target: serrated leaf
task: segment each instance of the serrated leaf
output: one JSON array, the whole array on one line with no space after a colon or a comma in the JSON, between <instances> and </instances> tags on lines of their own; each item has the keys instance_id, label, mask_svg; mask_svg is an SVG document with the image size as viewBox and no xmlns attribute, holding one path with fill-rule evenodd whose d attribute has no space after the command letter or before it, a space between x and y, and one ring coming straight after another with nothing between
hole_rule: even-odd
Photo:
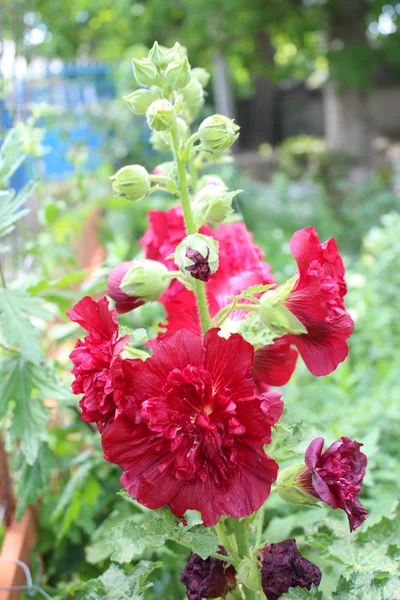
<instances>
[{"instance_id":1,"label":"serrated leaf","mask_svg":"<svg viewBox=\"0 0 400 600\"><path fill-rule=\"evenodd\" d=\"M20 447L29 465L33 465L37 458L40 445L47 437L48 410L43 406L41 398L32 394L33 387L32 376L37 367L31 363L26 362L20 357L14 357L8 363L10 371L4 375L0 390L3 402L14 401L14 406L9 431L12 438L20 441Z\"/></svg>"},{"instance_id":2,"label":"serrated leaf","mask_svg":"<svg viewBox=\"0 0 400 600\"><path fill-rule=\"evenodd\" d=\"M287 593L282 596L282 600L322 600L323 598L322 592L318 591L318 589L313 585L310 591L306 589L300 588L298 587L290 589Z\"/></svg>"},{"instance_id":3,"label":"serrated leaf","mask_svg":"<svg viewBox=\"0 0 400 600\"><path fill-rule=\"evenodd\" d=\"M182 536L173 538L177 540L181 539L183 544L189 546L191 550L202 558L207 559L210 555L218 552L219 541L217 537L211 530L199 525L193 527Z\"/></svg>"},{"instance_id":4,"label":"serrated leaf","mask_svg":"<svg viewBox=\"0 0 400 600\"><path fill-rule=\"evenodd\" d=\"M69 590L69 594L78 591L88 592L82 597L85 600L142 600L144 592L153 585L147 582L148 577L154 569L160 568L161 564L148 561L141 561L136 566L128 575L124 570L116 565L111 565L107 571L98 578L72 585Z\"/></svg>"},{"instance_id":5,"label":"serrated leaf","mask_svg":"<svg viewBox=\"0 0 400 600\"><path fill-rule=\"evenodd\" d=\"M85 548L87 562L94 564L104 560L112 554L113 549L109 541L109 537L110 531L120 523L126 519L132 514L131 508L126 502L122 502L101 524L91 537L91 544Z\"/></svg>"},{"instance_id":6,"label":"serrated leaf","mask_svg":"<svg viewBox=\"0 0 400 600\"><path fill-rule=\"evenodd\" d=\"M332 597L339 600L400 600L400 577L398 573L394 574L383 570L372 572L352 572L347 580L343 575L339 581L338 586Z\"/></svg>"},{"instance_id":7,"label":"serrated leaf","mask_svg":"<svg viewBox=\"0 0 400 600\"><path fill-rule=\"evenodd\" d=\"M130 562L136 557L140 557L146 548L154 548L161 547L169 537L173 537L177 532L178 527L176 519L168 508L152 512L148 519L144 523L139 525L133 521L133 518L128 520L111 530L109 541L113 549L111 559L119 563Z\"/></svg>"},{"instance_id":8,"label":"serrated leaf","mask_svg":"<svg viewBox=\"0 0 400 600\"><path fill-rule=\"evenodd\" d=\"M23 357L34 363L40 362L41 358L41 352L37 337L37 331L31 322L30 317L36 317L47 319L52 315L44 308L41 300L31 296L25 292L13 289L3 289L0 289L0 327L5 340L10 346L17 345Z\"/></svg>"}]
</instances>

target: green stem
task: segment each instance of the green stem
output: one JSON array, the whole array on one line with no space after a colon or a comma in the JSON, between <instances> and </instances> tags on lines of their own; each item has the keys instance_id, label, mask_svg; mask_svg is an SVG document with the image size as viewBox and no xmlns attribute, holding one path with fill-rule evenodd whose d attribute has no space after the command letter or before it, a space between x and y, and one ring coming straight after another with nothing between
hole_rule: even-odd
<instances>
[{"instance_id":1,"label":"green stem","mask_svg":"<svg viewBox=\"0 0 400 600\"><path fill-rule=\"evenodd\" d=\"M180 199L184 217L186 229L188 235L197 233L197 228L194 219L192 211L187 181L186 162L182 159L181 154L178 134L175 126L171 131L174 158L177 167L180 191ZM207 332L210 327L210 319L206 295L205 286L203 282L196 280L194 286L194 291L196 296L203 336Z\"/></svg>"},{"instance_id":2,"label":"green stem","mask_svg":"<svg viewBox=\"0 0 400 600\"><path fill-rule=\"evenodd\" d=\"M197 191L198 176L197 173L197 169L193 158L191 158L190 160L189 158L189 163L191 179L191 187L194 195Z\"/></svg>"}]
</instances>

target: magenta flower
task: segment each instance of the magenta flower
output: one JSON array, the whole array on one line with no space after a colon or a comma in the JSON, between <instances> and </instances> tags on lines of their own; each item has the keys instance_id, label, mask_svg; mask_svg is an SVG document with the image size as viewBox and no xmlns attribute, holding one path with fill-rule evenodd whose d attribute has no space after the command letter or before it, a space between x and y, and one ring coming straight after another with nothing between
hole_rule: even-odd
<instances>
[{"instance_id":1,"label":"magenta flower","mask_svg":"<svg viewBox=\"0 0 400 600\"><path fill-rule=\"evenodd\" d=\"M299 475L297 485L305 490L309 494L328 504L333 509L341 508L347 513L351 532L359 527L367 517L368 513L357 498L358 493L360 492L367 465L367 458L360 450L361 444L346 437L342 437L330 446L326 451L322 452L324 439L320 437L312 441L306 452L305 459L307 469Z\"/></svg>"},{"instance_id":2,"label":"magenta flower","mask_svg":"<svg viewBox=\"0 0 400 600\"><path fill-rule=\"evenodd\" d=\"M279 543L266 545L263 551L261 571L262 587L265 594L268 600L277 600L287 593L291 587L298 587L310 590L312 585L318 586L321 580L322 575L319 568L301 555L297 548L295 539L290 539Z\"/></svg>"}]
</instances>

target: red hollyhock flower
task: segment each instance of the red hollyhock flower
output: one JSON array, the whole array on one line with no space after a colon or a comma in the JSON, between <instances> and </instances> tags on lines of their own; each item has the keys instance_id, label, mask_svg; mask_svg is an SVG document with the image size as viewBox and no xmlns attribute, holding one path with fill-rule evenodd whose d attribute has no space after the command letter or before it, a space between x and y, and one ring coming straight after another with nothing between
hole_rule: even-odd
<instances>
[{"instance_id":1,"label":"red hollyhock flower","mask_svg":"<svg viewBox=\"0 0 400 600\"><path fill-rule=\"evenodd\" d=\"M313 440L307 450L305 456L306 470L298 476L298 485L309 494L321 500L334 509L340 508L344 510L348 517L351 532L359 527L367 517L368 513L357 498L358 493L360 492L367 465L367 458L360 450L361 444L346 437L342 437L333 444L323 453L324 439L320 437Z\"/></svg>"},{"instance_id":2,"label":"red hollyhock flower","mask_svg":"<svg viewBox=\"0 0 400 600\"><path fill-rule=\"evenodd\" d=\"M344 305L344 297L348 291L344 278L345 272L342 259L338 251L336 241L332 238L321 244L315 228L311 227L296 232L292 237L290 243L291 251L298 265L298 279L289 297L284 304L300 321L307 328L307 334L289 335L289 340L296 345L307 367L313 375L319 376L331 373L348 356L348 347L346 341L353 332L354 324Z\"/></svg>"},{"instance_id":3,"label":"red hollyhock flower","mask_svg":"<svg viewBox=\"0 0 400 600\"><path fill-rule=\"evenodd\" d=\"M192 552L189 556L186 566L180 577L180 581L187 587L187 600L200 600L203 598L214 598L225 597L229 591L235 589L236 585L236 571L234 566L224 561L213 557L209 557L205 560L196 554ZM219 554L227 555L225 548L219 545Z\"/></svg>"},{"instance_id":4,"label":"red hollyhock flower","mask_svg":"<svg viewBox=\"0 0 400 600\"><path fill-rule=\"evenodd\" d=\"M129 335L118 339L118 325L115 315L115 310L109 310L107 298L103 297L97 302L90 297L84 297L71 309L66 312L69 318L87 330L88 334L83 341L77 340L75 347L70 356L74 366L72 373L75 377L72 387L73 394L83 394L80 404L82 411L82 419L89 422L103 423L108 421L114 417L116 405L115 398L120 393L121 379L121 359L119 354L129 338Z\"/></svg>"},{"instance_id":5,"label":"red hollyhock flower","mask_svg":"<svg viewBox=\"0 0 400 600\"><path fill-rule=\"evenodd\" d=\"M199 337L183 330L165 334L150 343L154 355L145 361L135 360L123 365L125 379L131 379L132 401L103 433L103 448L106 459L121 466L125 470L120 481L131 495L144 505L154 509L168 504L174 514L182 519L187 509L200 510L205 526L214 526L223 514L236 518L247 516L257 510L269 495L271 484L277 477L277 465L264 451L264 444L271 442L271 428L281 414L283 406L278 393L256 395L252 374L254 348L236 333L227 340L218 336L218 329L207 332L203 342Z\"/></svg>"},{"instance_id":6,"label":"red hollyhock flower","mask_svg":"<svg viewBox=\"0 0 400 600\"><path fill-rule=\"evenodd\" d=\"M115 308L118 314L122 314L126 313L144 304L141 298L129 295L123 292L120 287L122 280L132 265L134 261L125 261L114 268L109 272L106 294L115 301Z\"/></svg>"},{"instance_id":7,"label":"red hollyhock flower","mask_svg":"<svg viewBox=\"0 0 400 600\"><path fill-rule=\"evenodd\" d=\"M298 587L310 590L313 584L318 586L321 580L322 575L320 569L301 555L297 548L295 539L290 539L279 543L266 545L263 552L261 571L261 577L263 590L268 600L277 600L287 593L291 587Z\"/></svg>"},{"instance_id":8,"label":"red hollyhock flower","mask_svg":"<svg viewBox=\"0 0 400 600\"><path fill-rule=\"evenodd\" d=\"M290 341L286 335L281 338L275 339L273 343L262 347L256 350L254 360L253 376L259 388L263 386L284 386L290 379L296 366L297 358L297 353L291 346Z\"/></svg>"}]
</instances>

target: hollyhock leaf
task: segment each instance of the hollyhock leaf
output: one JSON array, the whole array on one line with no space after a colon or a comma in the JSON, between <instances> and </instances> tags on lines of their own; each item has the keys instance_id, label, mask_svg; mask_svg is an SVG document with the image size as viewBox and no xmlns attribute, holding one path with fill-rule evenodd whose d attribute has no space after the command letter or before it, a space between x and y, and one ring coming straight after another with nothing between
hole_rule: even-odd
<instances>
[{"instance_id":1,"label":"hollyhock leaf","mask_svg":"<svg viewBox=\"0 0 400 600\"><path fill-rule=\"evenodd\" d=\"M75 592L85 592L84 596L85 600L127 600L143 600L145 591L151 587L153 583L147 582L147 578L151 574L153 570L161 567L161 563L157 563L148 561L140 561L128 575L122 568L112 564L100 577L83 582L74 583L68 589L69 594L73 594L75 598ZM78 597L82 597L80 593Z\"/></svg>"},{"instance_id":2,"label":"hollyhock leaf","mask_svg":"<svg viewBox=\"0 0 400 600\"><path fill-rule=\"evenodd\" d=\"M178 538L178 536L174 539L179 539L192 550L195 554L199 555L203 560L207 559L210 555L218 552L219 541L217 536L208 528L205 528L200 525L191 528Z\"/></svg>"},{"instance_id":3,"label":"hollyhock leaf","mask_svg":"<svg viewBox=\"0 0 400 600\"><path fill-rule=\"evenodd\" d=\"M5 403L13 400L14 404L9 432L12 439L20 441L20 448L24 455L28 464L33 465L37 458L41 444L47 439L47 426L49 418L49 411L43 404L43 396L35 390L34 379L34 374L40 367L24 361L19 355L9 360L10 369L3 381L0 390L3 396L1 401Z\"/></svg>"},{"instance_id":4,"label":"hollyhock leaf","mask_svg":"<svg viewBox=\"0 0 400 600\"><path fill-rule=\"evenodd\" d=\"M117 526L127 518L132 516L131 506L126 502L121 502L102 522L96 530L91 536L89 545L85 549L86 559L88 563L95 564L109 558L112 553L113 549L109 542L109 535L112 529Z\"/></svg>"},{"instance_id":5,"label":"hollyhock leaf","mask_svg":"<svg viewBox=\"0 0 400 600\"><path fill-rule=\"evenodd\" d=\"M398 574L388 572L384 570L378 570L371 573L362 572L362 573L356 571L350 574L349 578L341 577L337 588L332 597L338 600L395 600L399 598L400 582L400 578Z\"/></svg>"},{"instance_id":6,"label":"hollyhock leaf","mask_svg":"<svg viewBox=\"0 0 400 600\"><path fill-rule=\"evenodd\" d=\"M310 591L305 589L299 588L292 588L286 593L282 596L282 600L323 600L323 596L322 592L317 590L319 589L314 586L313 585Z\"/></svg>"},{"instance_id":7,"label":"hollyhock leaf","mask_svg":"<svg viewBox=\"0 0 400 600\"><path fill-rule=\"evenodd\" d=\"M145 548L156 548L162 546L168 538L174 537L178 532L178 523L176 519L168 508L164 508L153 512L149 518L142 524L138 524L131 518L126 520L110 531L109 543L113 549L111 559L119 563L130 562L135 558L141 556Z\"/></svg>"}]
</instances>

